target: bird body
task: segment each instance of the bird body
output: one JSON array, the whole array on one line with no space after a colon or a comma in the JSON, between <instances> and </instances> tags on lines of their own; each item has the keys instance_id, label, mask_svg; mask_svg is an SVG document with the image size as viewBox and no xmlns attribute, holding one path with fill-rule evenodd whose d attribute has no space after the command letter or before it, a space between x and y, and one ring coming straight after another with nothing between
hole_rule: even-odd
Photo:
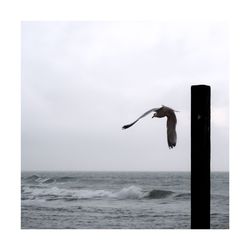
<instances>
[{"instance_id":1,"label":"bird body","mask_svg":"<svg viewBox=\"0 0 250 250\"><path fill-rule=\"evenodd\" d=\"M156 117L158 118L167 117L167 121L166 125L167 129L167 136L168 144L169 148L172 148L176 146L177 139L176 128L177 121L175 113L176 111L170 108L163 105L159 108L154 108L149 110L139 117L138 119L131 123L123 126L122 129L126 129L134 125L139 120L147 115L152 112L155 112L152 118Z\"/></svg>"}]
</instances>

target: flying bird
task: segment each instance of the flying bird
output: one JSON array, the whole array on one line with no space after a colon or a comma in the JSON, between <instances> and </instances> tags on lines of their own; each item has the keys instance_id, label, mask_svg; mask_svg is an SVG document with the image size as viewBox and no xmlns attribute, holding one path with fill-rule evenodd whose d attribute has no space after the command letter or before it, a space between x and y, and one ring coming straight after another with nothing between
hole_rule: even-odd
<instances>
[{"instance_id":1,"label":"flying bird","mask_svg":"<svg viewBox=\"0 0 250 250\"><path fill-rule=\"evenodd\" d=\"M167 129L167 136L168 144L169 148L172 148L176 146L177 139L176 128L177 121L176 117L175 112L179 112L170 108L163 105L159 108L154 108L149 110L143 114L137 119L133 122L129 124L123 126L122 129L127 129L132 126L142 118L151 113L151 112L155 112L152 117L152 118L156 117L161 118L165 116L167 117L167 121L166 125Z\"/></svg>"}]
</instances>

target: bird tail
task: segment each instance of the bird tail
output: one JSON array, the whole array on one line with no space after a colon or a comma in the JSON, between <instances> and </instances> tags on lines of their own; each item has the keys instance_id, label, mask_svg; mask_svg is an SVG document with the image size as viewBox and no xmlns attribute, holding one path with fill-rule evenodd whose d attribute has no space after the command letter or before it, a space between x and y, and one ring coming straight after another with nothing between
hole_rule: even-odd
<instances>
[{"instance_id":1,"label":"bird tail","mask_svg":"<svg viewBox=\"0 0 250 250\"><path fill-rule=\"evenodd\" d=\"M126 129L130 127L136 123L137 121L134 122L130 124L125 125L121 128L123 129Z\"/></svg>"}]
</instances>

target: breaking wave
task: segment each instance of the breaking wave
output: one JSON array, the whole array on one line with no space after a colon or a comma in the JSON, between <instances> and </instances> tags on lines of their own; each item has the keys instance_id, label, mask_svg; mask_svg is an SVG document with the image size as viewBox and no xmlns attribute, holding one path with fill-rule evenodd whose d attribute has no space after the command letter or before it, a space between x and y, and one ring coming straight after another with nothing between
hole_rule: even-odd
<instances>
[{"instance_id":1,"label":"breaking wave","mask_svg":"<svg viewBox=\"0 0 250 250\"><path fill-rule=\"evenodd\" d=\"M64 189L56 187L54 187L43 189L39 189L27 187L24 187L22 191L23 191L23 195L28 195L33 197L34 198L39 198L43 197L47 200L55 200L62 199L72 201L72 200L91 199L106 198L129 199L139 199L143 197L144 195L143 191L139 187L133 186L129 186L131 187L124 188L116 192L112 191L104 190L90 190L86 189L86 190Z\"/></svg>"},{"instance_id":2,"label":"breaking wave","mask_svg":"<svg viewBox=\"0 0 250 250\"><path fill-rule=\"evenodd\" d=\"M33 184L48 184L58 182L56 183L61 183L66 182L73 181L78 177L67 177L69 176L57 177L53 178L41 177L37 175L33 174L35 175L32 175L28 177L24 178L25 182Z\"/></svg>"},{"instance_id":3,"label":"breaking wave","mask_svg":"<svg viewBox=\"0 0 250 250\"><path fill-rule=\"evenodd\" d=\"M125 199L160 199L165 198L169 196L174 193L172 191L160 190L152 190L148 192L143 191L140 187L136 186L130 186L121 189L117 191L101 190L77 189L67 189L55 187L45 188L42 189L40 188L22 187L22 195L23 199L32 199L30 200L39 199L44 199L48 201L59 200L71 201L75 200L96 199L102 199L107 198L124 200Z\"/></svg>"}]
</instances>

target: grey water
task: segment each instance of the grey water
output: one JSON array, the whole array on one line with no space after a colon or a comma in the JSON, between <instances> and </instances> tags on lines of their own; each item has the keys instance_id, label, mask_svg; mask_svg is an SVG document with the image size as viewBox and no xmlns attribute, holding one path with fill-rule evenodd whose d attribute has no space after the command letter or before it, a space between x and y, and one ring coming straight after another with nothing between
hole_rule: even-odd
<instances>
[{"instance_id":1,"label":"grey water","mask_svg":"<svg viewBox=\"0 0 250 250\"><path fill-rule=\"evenodd\" d=\"M24 229L190 229L190 172L22 172L21 183L21 228ZM211 228L225 229L229 229L229 176L228 172L212 172L211 177Z\"/></svg>"}]
</instances>

